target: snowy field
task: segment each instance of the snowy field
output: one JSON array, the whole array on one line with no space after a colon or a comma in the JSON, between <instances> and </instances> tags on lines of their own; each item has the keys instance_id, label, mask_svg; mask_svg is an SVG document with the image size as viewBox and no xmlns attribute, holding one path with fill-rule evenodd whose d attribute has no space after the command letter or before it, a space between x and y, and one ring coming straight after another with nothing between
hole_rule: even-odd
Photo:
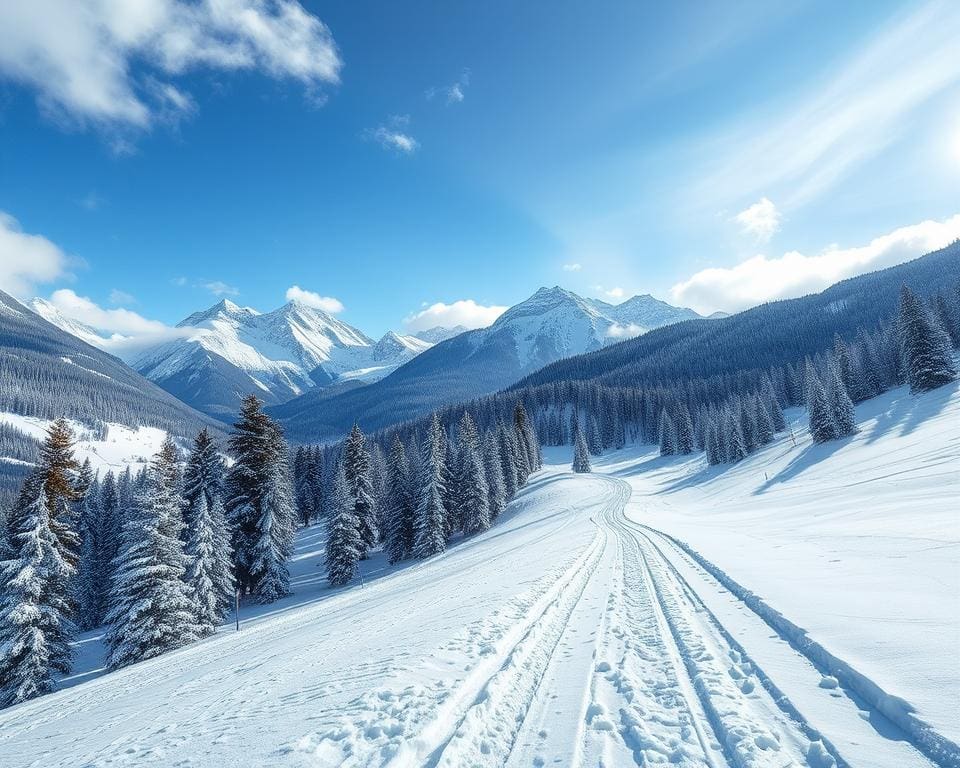
<instances>
[{"instance_id":1,"label":"snowy field","mask_svg":"<svg viewBox=\"0 0 960 768\"><path fill-rule=\"evenodd\" d=\"M960 398L955 385L916 399L899 390L860 407L861 433L845 442L814 448L798 430L733 467L707 468L700 459L660 459L645 449L629 449L597 460L593 476L568 473L569 449L546 454L555 463L533 478L492 531L456 543L440 557L390 569L379 554L364 563L365 585L330 591L321 576L322 531L303 531L294 568L295 595L265 608L243 608L241 632L228 626L206 641L115 673L101 674L97 633L82 638L77 672L61 692L0 712L0 765L6 766L619 766L669 764L687 766L860 766L871 768L960 765L957 726L960 613L957 538Z\"/></svg>"}]
</instances>

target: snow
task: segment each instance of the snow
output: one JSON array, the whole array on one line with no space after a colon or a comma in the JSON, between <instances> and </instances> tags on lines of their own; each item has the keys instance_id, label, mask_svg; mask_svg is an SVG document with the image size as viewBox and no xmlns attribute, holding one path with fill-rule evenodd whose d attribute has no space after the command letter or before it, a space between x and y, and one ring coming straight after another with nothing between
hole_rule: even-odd
<instances>
[{"instance_id":1,"label":"snow","mask_svg":"<svg viewBox=\"0 0 960 768\"><path fill-rule=\"evenodd\" d=\"M87 426L75 421L68 420L76 438L74 455L81 464L88 458L95 472L102 473L112 471L116 474L121 473L128 467L134 472L147 465L154 454L158 452L167 434L165 430L144 426L132 428L122 424L105 423L106 435L104 439L97 439L96 434ZM51 421L7 412L0 412L0 423L9 424L38 441L43 441Z\"/></svg>"},{"instance_id":2,"label":"snow","mask_svg":"<svg viewBox=\"0 0 960 768\"><path fill-rule=\"evenodd\" d=\"M318 526L302 530L291 569L294 594L270 606L243 605L241 631L228 624L210 639L115 673L103 674L98 632L80 638L76 671L62 691L0 712L0 759L17 766L340 766L616 766L662 764L748 768L772 766L903 768L958 765L956 709L958 620L957 523L960 393L955 385L915 398L901 389L858 407L859 434L837 443L814 447L799 428L800 413L789 413L796 431L734 466L707 468L701 458L661 458L642 446L594 459L595 474L569 473L570 448L546 450L547 463L487 533L454 540L445 554L389 567L380 552L362 563L363 582L332 591L321 574L324 532Z\"/></svg>"}]
</instances>

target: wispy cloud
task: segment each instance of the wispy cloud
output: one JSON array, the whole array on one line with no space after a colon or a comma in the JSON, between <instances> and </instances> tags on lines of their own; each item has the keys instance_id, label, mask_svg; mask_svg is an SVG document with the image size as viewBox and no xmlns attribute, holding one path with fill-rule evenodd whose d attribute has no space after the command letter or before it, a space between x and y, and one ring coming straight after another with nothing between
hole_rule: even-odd
<instances>
[{"instance_id":1,"label":"wispy cloud","mask_svg":"<svg viewBox=\"0 0 960 768\"><path fill-rule=\"evenodd\" d=\"M174 86L169 79L192 69L257 70L276 78L290 78L302 82L310 93L325 84L338 83L342 60L328 27L295 0L231 0L227 2L189 2L182 0L143 3L107 2L100 0L46 0L35 2L0 2L0 75L35 89L44 112L102 125L145 128L163 115L188 113L193 107L191 97Z\"/></svg>"},{"instance_id":2,"label":"wispy cloud","mask_svg":"<svg viewBox=\"0 0 960 768\"><path fill-rule=\"evenodd\" d=\"M461 326L471 329L486 327L493 323L508 308L504 306L492 305L487 306L478 303L471 298L450 303L438 302L408 316L404 321L405 328L412 333L436 327L453 328Z\"/></svg>"},{"instance_id":3,"label":"wispy cloud","mask_svg":"<svg viewBox=\"0 0 960 768\"><path fill-rule=\"evenodd\" d=\"M774 203L764 196L758 201L736 215L734 219L740 226L744 233L752 236L759 242L767 243L780 228L781 215Z\"/></svg>"},{"instance_id":4,"label":"wispy cloud","mask_svg":"<svg viewBox=\"0 0 960 768\"><path fill-rule=\"evenodd\" d=\"M344 310L344 306L341 301L333 297L322 296L318 293L300 288L298 285L294 285L287 289L286 294L287 301L298 301L309 306L331 314L342 312Z\"/></svg>"},{"instance_id":5,"label":"wispy cloud","mask_svg":"<svg viewBox=\"0 0 960 768\"><path fill-rule=\"evenodd\" d=\"M368 133L371 138L386 149L404 154L411 154L419 148L419 143L407 130L410 123L410 115L392 115L386 123L379 126Z\"/></svg>"},{"instance_id":6,"label":"wispy cloud","mask_svg":"<svg viewBox=\"0 0 960 768\"><path fill-rule=\"evenodd\" d=\"M69 260L66 254L55 244L43 236L24 232L16 219L8 214L0 211L0 289L22 298L30 294L36 284L51 282L63 276L66 272Z\"/></svg>"},{"instance_id":7,"label":"wispy cloud","mask_svg":"<svg viewBox=\"0 0 960 768\"><path fill-rule=\"evenodd\" d=\"M562 266L563 271L572 272L577 272L581 271L582 267L581 263L567 263Z\"/></svg>"},{"instance_id":8,"label":"wispy cloud","mask_svg":"<svg viewBox=\"0 0 960 768\"><path fill-rule=\"evenodd\" d=\"M219 280L204 283L202 287L204 288L216 296L236 296L240 294L239 289L224 282Z\"/></svg>"},{"instance_id":9,"label":"wispy cloud","mask_svg":"<svg viewBox=\"0 0 960 768\"><path fill-rule=\"evenodd\" d=\"M904 262L945 246L960 237L960 213L943 221L927 221L897 229L874 239L867 245L843 249L833 246L816 255L805 255L794 250L776 258L758 255L733 267L704 269L671 289L673 303L705 313L721 310L729 312L737 311L768 301L799 296L821 290L845 278Z\"/></svg>"},{"instance_id":10,"label":"wispy cloud","mask_svg":"<svg viewBox=\"0 0 960 768\"><path fill-rule=\"evenodd\" d=\"M455 83L445 86L428 88L425 93L427 100L433 100L439 97L443 98L446 104L450 105L464 102L466 89L470 81L470 71L465 69Z\"/></svg>"},{"instance_id":11,"label":"wispy cloud","mask_svg":"<svg viewBox=\"0 0 960 768\"><path fill-rule=\"evenodd\" d=\"M891 20L871 41L833 68L831 77L797 98L771 120L748 114L742 126L716 142L709 151L722 160L701 180L701 197L722 207L730 200L746 201L771 190L780 190L781 203L787 210L815 198L899 137L916 110L960 80L960 58L957 54L957 41L960 37L960 15L954 2L935 0Z\"/></svg>"}]
</instances>

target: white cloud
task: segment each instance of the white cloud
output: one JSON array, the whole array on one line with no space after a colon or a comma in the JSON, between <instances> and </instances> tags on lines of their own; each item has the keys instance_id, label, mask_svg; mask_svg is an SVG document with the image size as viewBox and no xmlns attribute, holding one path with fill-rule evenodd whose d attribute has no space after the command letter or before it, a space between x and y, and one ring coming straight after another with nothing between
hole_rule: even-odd
<instances>
[{"instance_id":1,"label":"white cloud","mask_svg":"<svg viewBox=\"0 0 960 768\"><path fill-rule=\"evenodd\" d=\"M118 289L112 289L109 298L111 303L117 305L133 304L137 302L132 295Z\"/></svg>"},{"instance_id":2,"label":"white cloud","mask_svg":"<svg viewBox=\"0 0 960 768\"><path fill-rule=\"evenodd\" d=\"M632 323L624 325L615 323L608 328L606 333L607 337L622 340L635 337L645 332L646 329L636 324Z\"/></svg>"},{"instance_id":3,"label":"white cloud","mask_svg":"<svg viewBox=\"0 0 960 768\"><path fill-rule=\"evenodd\" d=\"M436 327L453 328L459 326L463 326L469 329L475 329L490 326L508 307L495 305L487 306L482 305L470 299L456 301L449 304L438 302L405 318L404 323L409 332L416 332Z\"/></svg>"},{"instance_id":4,"label":"white cloud","mask_svg":"<svg viewBox=\"0 0 960 768\"><path fill-rule=\"evenodd\" d=\"M0 210L0 289L22 298L31 293L34 286L39 283L51 282L64 275L68 262L68 257L59 247L44 237L23 232L18 221L13 217Z\"/></svg>"},{"instance_id":5,"label":"white cloud","mask_svg":"<svg viewBox=\"0 0 960 768\"><path fill-rule=\"evenodd\" d=\"M222 296L226 295L233 296L237 296L240 292L238 288L227 284L222 281L216 280L217 281L206 282L202 286L216 296Z\"/></svg>"},{"instance_id":6,"label":"white cloud","mask_svg":"<svg viewBox=\"0 0 960 768\"><path fill-rule=\"evenodd\" d=\"M567 263L562 266L562 270L569 272L577 272L581 271L582 267L581 263Z\"/></svg>"},{"instance_id":7,"label":"white cloud","mask_svg":"<svg viewBox=\"0 0 960 768\"><path fill-rule=\"evenodd\" d=\"M444 97L447 105L449 105L463 102L465 98L465 91L470 81L470 71L465 69L456 82L450 85L442 87L430 87L425 93L427 100L432 100L439 95Z\"/></svg>"},{"instance_id":8,"label":"white cloud","mask_svg":"<svg viewBox=\"0 0 960 768\"><path fill-rule=\"evenodd\" d=\"M625 291L620 287L614 287L610 289L603 292L608 298L621 298L625 295Z\"/></svg>"},{"instance_id":9,"label":"white cloud","mask_svg":"<svg viewBox=\"0 0 960 768\"><path fill-rule=\"evenodd\" d=\"M287 301L298 301L312 307L331 314L342 312L345 306L336 298L323 296L315 292L302 289L298 285L294 285L286 290L286 297Z\"/></svg>"},{"instance_id":10,"label":"white cloud","mask_svg":"<svg viewBox=\"0 0 960 768\"><path fill-rule=\"evenodd\" d=\"M411 154L419 148L419 142L405 131L410 122L409 115L392 115L386 123L367 133L370 137L386 149L406 154Z\"/></svg>"},{"instance_id":11,"label":"white cloud","mask_svg":"<svg viewBox=\"0 0 960 768\"><path fill-rule=\"evenodd\" d=\"M842 249L833 246L816 255L808 256L793 250L776 259L758 255L733 267L704 269L671 289L673 304L688 306L704 314L719 310L734 312L771 300L795 297L822 290L845 278L902 263L947 245L960 237L960 213L943 221L927 221L897 229L890 233L876 238L864 246Z\"/></svg>"},{"instance_id":12,"label":"white cloud","mask_svg":"<svg viewBox=\"0 0 960 768\"><path fill-rule=\"evenodd\" d=\"M899 138L919 108L960 81L960 58L957 54L957 40L960 35L960 14L955 3L933 0L894 17L879 33L844 60L830 66L831 77L789 100L787 110L770 118L751 114L732 132L708 148L710 153L723 159L702 181L701 195L710 204L781 188L780 206L789 210L811 200Z\"/></svg>"},{"instance_id":13,"label":"white cloud","mask_svg":"<svg viewBox=\"0 0 960 768\"><path fill-rule=\"evenodd\" d=\"M104 309L88 298L77 294L72 289L59 289L54 291L49 300L63 315L103 332L125 334L156 334L167 330L167 326L158 321L149 320L130 310L121 308Z\"/></svg>"},{"instance_id":14,"label":"white cloud","mask_svg":"<svg viewBox=\"0 0 960 768\"><path fill-rule=\"evenodd\" d=\"M773 235L780 229L780 223L781 215L774 203L764 196L758 201L736 215L733 219L740 225L743 232L754 237L760 242L768 242Z\"/></svg>"},{"instance_id":15,"label":"white cloud","mask_svg":"<svg viewBox=\"0 0 960 768\"><path fill-rule=\"evenodd\" d=\"M325 84L338 82L342 61L328 27L294 0L46 0L0 3L0 75L36 89L41 107L48 112L100 124L145 128L162 112L190 112L193 100L165 79L199 67L227 70L260 70L275 78L291 78L302 82L310 92Z\"/></svg>"}]
</instances>

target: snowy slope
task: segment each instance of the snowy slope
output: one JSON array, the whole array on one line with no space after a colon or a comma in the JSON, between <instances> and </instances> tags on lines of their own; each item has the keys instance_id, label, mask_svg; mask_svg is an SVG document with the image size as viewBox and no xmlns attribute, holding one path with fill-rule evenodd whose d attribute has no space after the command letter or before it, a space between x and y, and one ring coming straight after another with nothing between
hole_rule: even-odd
<instances>
[{"instance_id":1,"label":"snowy slope","mask_svg":"<svg viewBox=\"0 0 960 768\"><path fill-rule=\"evenodd\" d=\"M70 334L93 346L99 346L104 338L93 328L76 320L67 317L61 313L59 309L49 302L41 298L37 297L30 301L29 307L47 321Z\"/></svg>"},{"instance_id":2,"label":"snowy slope","mask_svg":"<svg viewBox=\"0 0 960 768\"><path fill-rule=\"evenodd\" d=\"M466 400L507 387L525 375L559 359L598 349L656 327L698 317L692 310L672 307L649 296L637 296L617 306L583 297L558 287L542 288L526 300L508 309L489 327L465 332L435 345L371 387L350 391L332 398L313 391L280 406L274 411L294 438L306 441L338 437L356 420L369 432L407 419L444 405Z\"/></svg>"},{"instance_id":3,"label":"snowy slope","mask_svg":"<svg viewBox=\"0 0 960 768\"><path fill-rule=\"evenodd\" d=\"M266 315L225 300L205 311L193 314L179 324L180 328L195 329L192 335L146 350L130 362L137 370L186 402L212 415L228 417L235 413L241 397L253 392L269 403L283 402L317 386L340 380L376 381L431 345L418 339L389 333L376 343L360 331L324 312L297 301L293 301Z\"/></svg>"},{"instance_id":4,"label":"snowy slope","mask_svg":"<svg viewBox=\"0 0 960 768\"><path fill-rule=\"evenodd\" d=\"M959 626L956 513L960 393L955 385L919 398L897 391L860 407L861 434L837 445L812 448L805 438L780 440L733 467L706 470L698 460L661 459L638 447L597 459L598 474L575 477L566 470L570 449L550 449L547 458L562 462L536 475L490 532L458 542L434 559L388 568L380 554L363 563L365 584L327 590L318 567L325 542L318 528L303 530L293 565L295 594L274 606L244 606L241 632L225 626L214 638L116 673L100 674L97 634L82 637L79 668L64 691L0 712L0 755L15 766L502 766L617 766L671 764L702 767L921 768L958 765L956 639ZM678 541L688 541L699 553L694 558ZM805 628L807 638L790 633L790 625Z\"/></svg>"}]
</instances>

